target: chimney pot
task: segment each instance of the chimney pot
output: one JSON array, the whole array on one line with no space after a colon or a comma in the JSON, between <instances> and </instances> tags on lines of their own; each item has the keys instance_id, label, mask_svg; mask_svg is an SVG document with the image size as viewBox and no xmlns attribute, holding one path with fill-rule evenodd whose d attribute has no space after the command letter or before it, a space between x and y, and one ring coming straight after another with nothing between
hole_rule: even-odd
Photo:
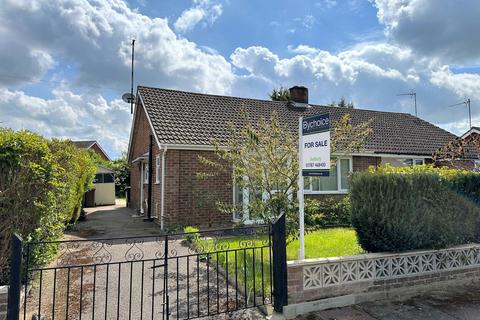
<instances>
[{"instance_id":1,"label":"chimney pot","mask_svg":"<svg viewBox=\"0 0 480 320\"><path fill-rule=\"evenodd\" d=\"M308 104L308 88L307 88L303 86L294 86L289 89L290 96L290 100L297 103Z\"/></svg>"}]
</instances>

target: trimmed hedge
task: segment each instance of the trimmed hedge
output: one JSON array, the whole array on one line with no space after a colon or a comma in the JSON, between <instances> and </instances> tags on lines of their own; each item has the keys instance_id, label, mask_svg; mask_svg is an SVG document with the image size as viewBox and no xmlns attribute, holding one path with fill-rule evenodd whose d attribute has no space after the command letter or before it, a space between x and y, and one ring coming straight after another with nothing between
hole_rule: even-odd
<instances>
[{"instance_id":1,"label":"trimmed hedge","mask_svg":"<svg viewBox=\"0 0 480 320\"><path fill-rule=\"evenodd\" d=\"M305 200L305 223L308 229L316 229L324 227L337 226L346 226L351 224L351 205L349 196L345 196L341 198L332 196L324 196L321 200L317 199L307 198Z\"/></svg>"},{"instance_id":2,"label":"trimmed hedge","mask_svg":"<svg viewBox=\"0 0 480 320\"><path fill-rule=\"evenodd\" d=\"M66 141L54 140L47 140L37 134L23 130L18 132L8 129L0 129L0 284L6 283L9 274L8 265L10 254L10 240L13 233L19 233L26 242L56 240L62 237L66 224L76 221L84 192L91 187L95 172L95 165L88 151L76 148ZM53 245L48 246L37 246L30 251L30 259L32 266L46 263L55 253L57 248Z\"/></svg>"},{"instance_id":3,"label":"trimmed hedge","mask_svg":"<svg viewBox=\"0 0 480 320\"><path fill-rule=\"evenodd\" d=\"M421 166L417 168L381 168L377 171L353 173L351 180L352 223L357 232L359 241L362 247L368 252L397 251L420 249L436 249L470 242L476 239L476 228L480 215L480 208L469 200L478 195L479 174L449 169L437 169L430 166Z\"/></svg>"}]
</instances>

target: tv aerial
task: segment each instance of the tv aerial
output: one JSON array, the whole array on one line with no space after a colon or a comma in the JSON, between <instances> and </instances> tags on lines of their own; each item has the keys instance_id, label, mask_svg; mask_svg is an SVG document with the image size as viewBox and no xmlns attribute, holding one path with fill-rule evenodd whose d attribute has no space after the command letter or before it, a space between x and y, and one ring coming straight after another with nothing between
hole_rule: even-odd
<instances>
[{"instance_id":1,"label":"tv aerial","mask_svg":"<svg viewBox=\"0 0 480 320\"><path fill-rule=\"evenodd\" d=\"M416 93L413 89L411 92L407 93L396 94L398 95L396 96L410 96L412 98L413 96L414 100L415 116L417 116L417 98Z\"/></svg>"},{"instance_id":2,"label":"tv aerial","mask_svg":"<svg viewBox=\"0 0 480 320\"><path fill-rule=\"evenodd\" d=\"M134 72L134 51L135 39L132 39L132 45L131 43L132 48L131 55L131 89L130 93L126 93L122 95L122 100L127 103L130 103L131 109L131 114L133 114L133 106L135 102L135 96L133 93Z\"/></svg>"},{"instance_id":3,"label":"tv aerial","mask_svg":"<svg viewBox=\"0 0 480 320\"><path fill-rule=\"evenodd\" d=\"M461 105L464 105L468 107L469 123L469 127L472 128L471 111L471 102L470 98L467 98L467 99L461 102L447 106L448 107L453 107Z\"/></svg>"}]
</instances>

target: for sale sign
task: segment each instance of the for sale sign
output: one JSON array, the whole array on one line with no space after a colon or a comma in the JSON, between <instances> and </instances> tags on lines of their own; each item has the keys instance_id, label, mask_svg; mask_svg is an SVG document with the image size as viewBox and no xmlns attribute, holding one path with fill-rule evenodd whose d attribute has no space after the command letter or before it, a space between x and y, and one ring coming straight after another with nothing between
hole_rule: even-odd
<instances>
[{"instance_id":1,"label":"for sale sign","mask_svg":"<svg viewBox=\"0 0 480 320\"><path fill-rule=\"evenodd\" d=\"M303 176L328 176L330 169L330 118L328 113L327 113L306 117L301 120L300 153L300 157L302 173Z\"/></svg>"}]
</instances>

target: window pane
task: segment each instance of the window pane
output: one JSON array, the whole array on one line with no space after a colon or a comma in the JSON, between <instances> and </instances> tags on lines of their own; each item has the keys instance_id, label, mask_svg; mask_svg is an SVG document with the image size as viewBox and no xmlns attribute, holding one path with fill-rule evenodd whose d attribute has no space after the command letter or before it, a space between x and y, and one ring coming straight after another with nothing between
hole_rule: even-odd
<instances>
[{"instance_id":1,"label":"window pane","mask_svg":"<svg viewBox=\"0 0 480 320\"><path fill-rule=\"evenodd\" d=\"M332 163L331 165L330 174L328 177L318 177L318 189L316 190L323 191L334 191L338 190L337 171L336 166L337 165ZM314 188L314 184L312 182L312 189L315 190Z\"/></svg>"},{"instance_id":2,"label":"window pane","mask_svg":"<svg viewBox=\"0 0 480 320\"><path fill-rule=\"evenodd\" d=\"M350 171L350 160L348 159L341 159L340 162L340 169L341 189L345 190L349 188L348 175Z\"/></svg>"},{"instance_id":3,"label":"window pane","mask_svg":"<svg viewBox=\"0 0 480 320\"><path fill-rule=\"evenodd\" d=\"M321 178L317 177L312 177L311 180L312 186L312 190L315 191L319 191L320 185L319 179Z\"/></svg>"},{"instance_id":4,"label":"window pane","mask_svg":"<svg viewBox=\"0 0 480 320\"><path fill-rule=\"evenodd\" d=\"M103 182L106 183L113 183L114 181L114 175L110 173L106 173L104 174L104 178Z\"/></svg>"},{"instance_id":5,"label":"window pane","mask_svg":"<svg viewBox=\"0 0 480 320\"><path fill-rule=\"evenodd\" d=\"M304 190L310 190L310 184L311 180L310 177L304 177Z\"/></svg>"},{"instance_id":6,"label":"window pane","mask_svg":"<svg viewBox=\"0 0 480 320\"><path fill-rule=\"evenodd\" d=\"M413 159L404 159L403 161L406 166L412 166L413 164Z\"/></svg>"},{"instance_id":7,"label":"window pane","mask_svg":"<svg viewBox=\"0 0 480 320\"><path fill-rule=\"evenodd\" d=\"M94 183L103 183L103 174L100 173L98 174L95 175Z\"/></svg>"},{"instance_id":8,"label":"window pane","mask_svg":"<svg viewBox=\"0 0 480 320\"><path fill-rule=\"evenodd\" d=\"M415 161L415 165L422 165L423 164L423 160L421 159L416 159Z\"/></svg>"},{"instance_id":9,"label":"window pane","mask_svg":"<svg viewBox=\"0 0 480 320\"><path fill-rule=\"evenodd\" d=\"M235 184L235 191L234 189L235 195L234 200L235 210L234 217L237 219L241 219L243 215L243 191L238 184Z\"/></svg>"}]
</instances>

